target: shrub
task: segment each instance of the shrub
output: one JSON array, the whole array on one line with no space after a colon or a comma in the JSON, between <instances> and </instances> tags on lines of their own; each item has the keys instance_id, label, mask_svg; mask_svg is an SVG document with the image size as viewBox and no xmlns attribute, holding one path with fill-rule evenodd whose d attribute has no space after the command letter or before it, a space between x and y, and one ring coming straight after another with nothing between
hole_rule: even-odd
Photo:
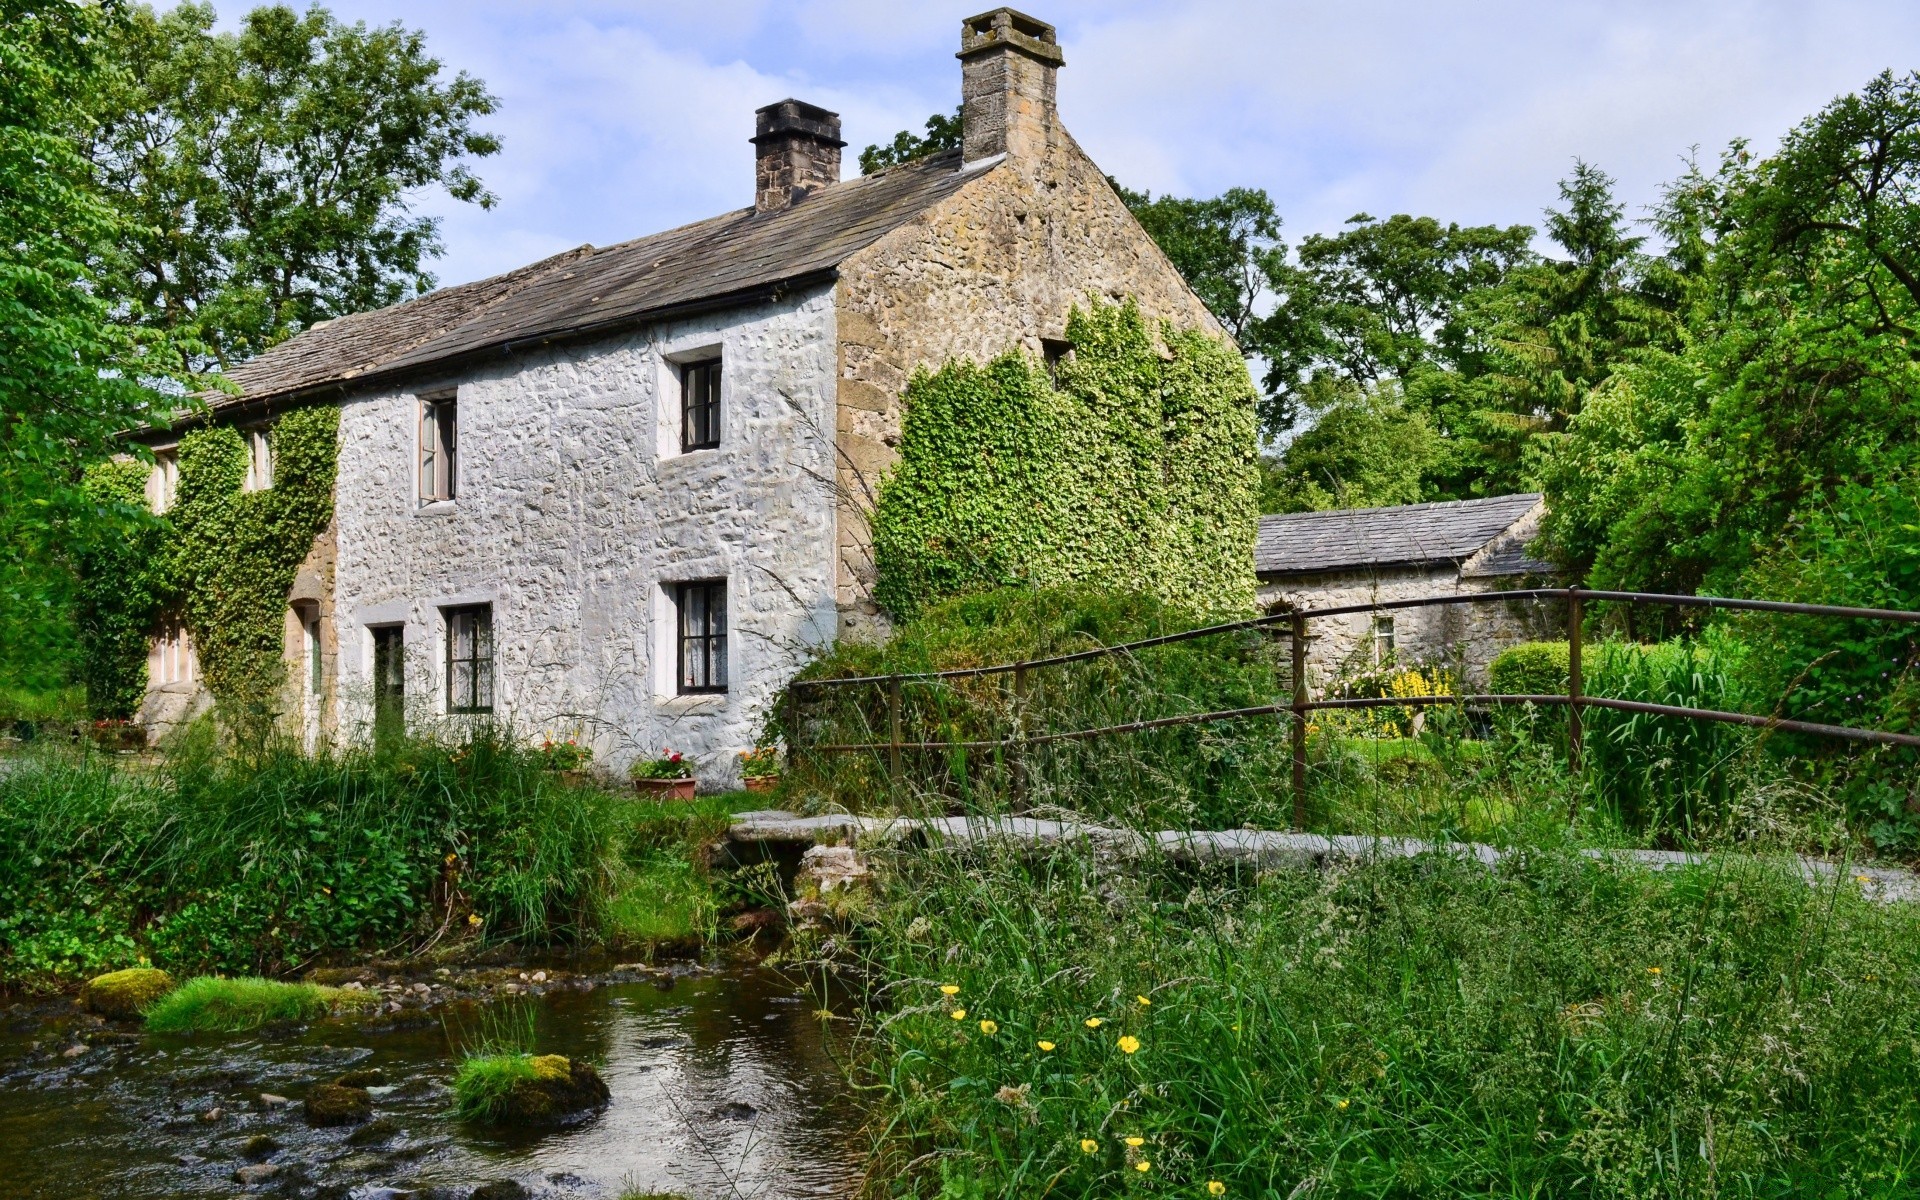
<instances>
[{"instance_id":1,"label":"shrub","mask_svg":"<svg viewBox=\"0 0 1920 1200\"><path fill-rule=\"evenodd\" d=\"M1527 642L1508 647L1495 656L1489 666L1488 673L1490 692L1503 695L1566 695L1569 683L1569 645L1565 642Z\"/></svg>"},{"instance_id":2,"label":"shrub","mask_svg":"<svg viewBox=\"0 0 1920 1200\"><path fill-rule=\"evenodd\" d=\"M1583 710L1589 776L1596 795L1629 829L1685 836L1703 834L1726 817L1739 767L1755 736L1746 728L1691 718L1659 716L1588 707ZM1588 694L1680 707L1726 710L1740 707L1733 681L1739 647L1723 634L1710 630L1706 638L1651 644L1607 642L1594 647Z\"/></svg>"},{"instance_id":3,"label":"shrub","mask_svg":"<svg viewBox=\"0 0 1920 1200\"><path fill-rule=\"evenodd\" d=\"M275 1021L308 1021L329 1015L339 1006L370 1002L368 995L305 983L289 983L254 977L224 978L203 976L190 979L148 1006L145 1011L146 1028L155 1033L236 1032L250 1030Z\"/></svg>"}]
</instances>

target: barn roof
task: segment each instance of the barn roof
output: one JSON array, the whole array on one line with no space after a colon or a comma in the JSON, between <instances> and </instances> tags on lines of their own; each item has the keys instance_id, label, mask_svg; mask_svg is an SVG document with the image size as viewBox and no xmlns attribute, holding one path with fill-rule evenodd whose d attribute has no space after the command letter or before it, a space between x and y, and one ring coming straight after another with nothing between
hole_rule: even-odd
<instances>
[{"instance_id":1,"label":"barn roof","mask_svg":"<svg viewBox=\"0 0 1920 1200\"><path fill-rule=\"evenodd\" d=\"M453 360L540 342L593 335L696 307L751 300L787 285L828 277L842 261L946 198L992 165L962 168L958 149L876 174L827 185L784 210L760 212L750 207L610 247L582 246L500 276L440 290L388 308L345 316L305 331L226 373L242 394L209 398L215 411L418 370Z\"/></svg>"},{"instance_id":2,"label":"barn roof","mask_svg":"<svg viewBox=\"0 0 1920 1200\"><path fill-rule=\"evenodd\" d=\"M1255 551L1255 569L1262 578L1366 568L1452 563L1460 566L1484 550L1490 551L1473 565L1473 575L1509 575L1551 572L1552 566L1526 556L1523 536L1501 537L1540 506L1543 498L1537 493L1387 507L1261 516Z\"/></svg>"}]
</instances>

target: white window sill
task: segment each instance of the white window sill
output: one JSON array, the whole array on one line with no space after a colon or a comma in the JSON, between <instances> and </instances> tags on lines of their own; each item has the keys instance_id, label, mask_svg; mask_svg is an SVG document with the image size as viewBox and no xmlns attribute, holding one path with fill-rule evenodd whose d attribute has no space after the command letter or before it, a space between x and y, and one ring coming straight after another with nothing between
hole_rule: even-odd
<instances>
[{"instance_id":1,"label":"white window sill","mask_svg":"<svg viewBox=\"0 0 1920 1200\"><path fill-rule=\"evenodd\" d=\"M722 454L728 446L724 442L719 446L686 451L675 449L660 456L659 460L662 466L672 463L696 463L706 461Z\"/></svg>"},{"instance_id":2,"label":"white window sill","mask_svg":"<svg viewBox=\"0 0 1920 1200\"><path fill-rule=\"evenodd\" d=\"M413 512L414 517L450 517L456 513L458 504L457 500L444 500L418 505Z\"/></svg>"},{"instance_id":3,"label":"white window sill","mask_svg":"<svg viewBox=\"0 0 1920 1200\"><path fill-rule=\"evenodd\" d=\"M656 707L669 713L695 713L724 711L728 704L729 692L708 693L676 694L656 697Z\"/></svg>"}]
</instances>

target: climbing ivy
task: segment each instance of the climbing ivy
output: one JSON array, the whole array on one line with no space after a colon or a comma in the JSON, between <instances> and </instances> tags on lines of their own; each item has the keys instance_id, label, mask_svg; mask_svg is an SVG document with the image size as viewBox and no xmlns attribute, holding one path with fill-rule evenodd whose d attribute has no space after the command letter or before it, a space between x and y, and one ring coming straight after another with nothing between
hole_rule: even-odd
<instances>
[{"instance_id":1,"label":"climbing ivy","mask_svg":"<svg viewBox=\"0 0 1920 1200\"><path fill-rule=\"evenodd\" d=\"M1072 312L1066 333L1074 351L1053 372L1017 349L982 365L959 360L914 375L906 390L900 461L881 485L872 524L877 572L876 601L903 620L944 597L995 586L1079 582L1148 590L1199 615L1245 612L1253 605L1252 547L1256 520L1256 398L1241 356L1217 338L1162 323L1156 336L1133 302L1110 304L1097 300Z\"/></svg>"},{"instance_id":2,"label":"climbing ivy","mask_svg":"<svg viewBox=\"0 0 1920 1200\"><path fill-rule=\"evenodd\" d=\"M273 483L265 490L245 491L250 456L243 436L231 427L206 427L184 434L179 445L179 478L173 506L162 520L133 521L130 536L86 550L81 556L84 668L90 708L96 717L126 717L137 707L146 685L145 661L148 641L160 613L174 611L183 618L196 650L203 679L230 724L271 720L284 679L283 635L288 593L314 539L332 520L339 412L329 405L288 412L272 428ZM141 504L148 465L130 460L96 465L87 483L97 503L126 506Z\"/></svg>"}]
</instances>

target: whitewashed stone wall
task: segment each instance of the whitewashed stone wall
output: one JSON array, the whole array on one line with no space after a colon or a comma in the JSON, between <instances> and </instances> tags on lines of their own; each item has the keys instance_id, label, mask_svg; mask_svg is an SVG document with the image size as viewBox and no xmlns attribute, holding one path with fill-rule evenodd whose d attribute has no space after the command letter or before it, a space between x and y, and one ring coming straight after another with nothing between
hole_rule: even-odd
<instances>
[{"instance_id":1,"label":"whitewashed stone wall","mask_svg":"<svg viewBox=\"0 0 1920 1200\"><path fill-rule=\"evenodd\" d=\"M1378 615L1393 615L1397 660L1409 663L1436 663L1463 668L1469 687L1484 686L1489 663L1503 648L1522 641L1564 637L1564 606L1555 601L1515 600L1441 605L1389 610ZM1257 595L1262 612L1285 606L1327 608L1436 595L1481 594L1499 590L1497 578L1461 578L1455 567L1441 566L1330 573L1263 582ZM1374 612L1313 619L1309 624L1309 676L1314 689L1323 689L1353 664L1371 664Z\"/></svg>"},{"instance_id":2,"label":"whitewashed stone wall","mask_svg":"<svg viewBox=\"0 0 1920 1200\"><path fill-rule=\"evenodd\" d=\"M736 752L751 746L768 703L782 683L835 630L834 379L837 348L831 286L778 302L654 327L599 342L518 355L462 375L344 403L336 506L337 560L334 615L342 734L363 737L371 722L372 626L405 624L409 718L419 724L462 719L445 717L443 608L481 602L493 604L496 715L530 738L576 734L594 747L597 764L614 770L668 746L694 757L704 786L732 784ZM729 584L729 691L723 695L673 695L675 628L666 583L722 578ZM450 505L416 506L417 397L458 386L458 496ZM718 449L679 453L677 358L709 356L716 349L722 357L722 443Z\"/></svg>"}]
</instances>

